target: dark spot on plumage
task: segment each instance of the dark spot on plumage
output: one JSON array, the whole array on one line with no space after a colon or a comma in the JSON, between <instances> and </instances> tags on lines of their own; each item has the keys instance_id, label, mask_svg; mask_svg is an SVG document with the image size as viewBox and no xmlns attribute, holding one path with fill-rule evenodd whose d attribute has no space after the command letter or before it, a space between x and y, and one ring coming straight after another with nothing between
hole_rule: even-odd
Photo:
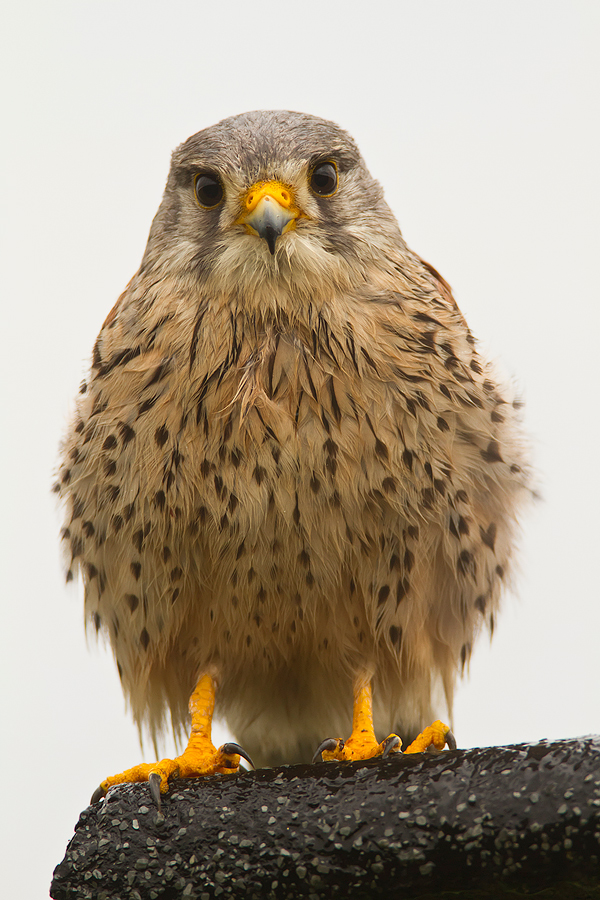
<instances>
[{"instance_id":1,"label":"dark spot on plumage","mask_svg":"<svg viewBox=\"0 0 600 900\"><path fill-rule=\"evenodd\" d=\"M492 550L494 550L495 540L496 539L497 527L495 523L491 523L485 531L481 525L479 529L482 542Z\"/></svg>"},{"instance_id":2,"label":"dark spot on plumage","mask_svg":"<svg viewBox=\"0 0 600 900\"><path fill-rule=\"evenodd\" d=\"M320 481L313 472L312 476L310 480L310 486L312 491L316 494L320 489L321 483Z\"/></svg>"},{"instance_id":3,"label":"dark spot on plumage","mask_svg":"<svg viewBox=\"0 0 600 900\"><path fill-rule=\"evenodd\" d=\"M170 366L170 360L166 359L157 366L151 376L142 389L143 390L161 381L162 379L168 371Z\"/></svg>"},{"instance_id":4,"label":"dark spot on plumage","mask_svg":"<svg viewBox=\"0 0 600 900\"><path fill-rule=\"evenodd\" d=\"M55 482L52 486L51 491L56 494L60 494L62 489L60 484L59 482Z\"/></svg>"},{"instance_id":5,"label":"dark spot on plumage","mask_svg":"<svg viewBox=\"0 0 600 900\"><path fill-rule=\"evenodd\" d=\"M173 484L175 480L175 476L172 470L170 468L166 473L163 479L165 486L165 490L168 491Z\"/></svg>"},{"instance_id":6,"label":"dark spot on plumage","mask_svg":"<svg viewBox=\"0 0 600 900\"><path fill-rule=\"evenodd\" d=\"M268 506L268 513L272 513L275 507L275 502L274 493L272 489L269 493L267 508Z\"/></svg>"},{"instance_id":7,"label":"dark spot on plumage","mask_svg":"<svg viewBox=\"0 0 600 900\"><path fill-rule=\"evenodd\" d=\"M154 502L157 507L162 510L165 506L166 502L166 496L164 491L160 490L154 494Z\"/></svg>"},{"instance_id":8,"label":"dark spot on plumage","mask_svg":"<svg viewBox=\"0 0 600 900\"><path fill-rule=\"evenodd\" d=\"M117 446L117 438L112 434L107 436L102 445L102 450L108 450L113 448Z\"/></svg>"},{"instance_id":9,"label":"dark spot on plumage","mask_svg":"<svg viewBox=\"0 0 600 900\"><path fill-rule=\"evenodd\" d=\"M433 483L434 485L434 489L442 496L444 496L446 488L445 483L442 479L434 479Z\"/></svg>"},{"instance_id":10,"label":"dark spot on plumage","mask_svg":"<svg viewBox=\"0 0 600 900\"><path fill-rule=\"evenodd\" d=\"M410 573L414 565L415 558L413 553L407 548L405 551L404 558L403 562L406 572Z\"/></svg>"},{"instance_id":11,"label":"dark spot on plumage","mask_svg":"<svg viewBox=\"0 0 600 900\"><path fill-rule=\"evenodd\" d=\"M115 514L111 521L112 526L115 533L118 533L124 524L122 516L118 514Z\"/></svg>"},{"instance_id":12,"label":"dark spot on plumage","mask_svg":"<svg viewBox=\"0 0 600 900\"><path fill-rule=\"evenodd\" d=\"M505 420L503 416L495 409L491 412L490 418L492 422L497 423L503 423Z\"/></svg>"},{"instance_id":13,"label":"dark spot on plumage","mask_svg":"<svg viewBox=\"0 0 600 900\"><path fill-rule=\"evenodd\" d=\"M308 571L305 577L305 581L308 587L311 588L315 585L314 584L315 580L313 575L312 572Z\"/></svg>"},{"instance_id":14,"label":"dark spot on plumage","mask_svg":"<svg viewBox=\"0 0 600 900\"><path fill-rule=\"evenodd\" d=\"M265 588L261 585L257 593L257 598L259 602L263 603L266 599L267 594Z\"/></svg>"},{"instance_id":15,"label":"dark spot on plumage","mask_svg":"<svg viewBox=\"0 0 600 900\"><path fill-rule=\"evenodd\" d=\"M239 466L242 458L242 454L238 448L233 448L230 453L230 459L233 466L237 469Z\"/></svg>"},{"instance_id":16,"label":"dark spot on plumage","mask_svg":"<svg viewBox=\"0 0 600 900\"><path fill-rule=\"evenodd\" d=\"M115 474L117 467L116 460L110 459L106 461L104 468L104 472L106 477L110 477Z\"/></svg>"},{"instance_id":17,"label":"dark spot on plumage","mask_svg":"<svg viewBox=\"0 0 600 900\"><path fill-rule=\"evenodd\" d=\"M332 478L335 477L337 470L337 463L334 457L327 457L325 464L327 470Z\"/></svg>"},{"instance_id":18,"label":"dark spot on plumage","mask_svg":"<svg viewBox=\"0 0 600 900\"><path fill-rule=\"evenodd\" d=\"M142 548L144 539L143 529L141 528L135 531L132 538L132 542L138 553L141 553Z\"/></svg>"},{"instance_id":19,"label":"dark spot on plumage","mask_svg":"<svg viewBox=\"0 0 600 900\"><path fill-rule=\"evenodd\" d=\"M252 641L252 639L250 635L247 635L246 638L246 645L249 647L251 645Z\"/></svg>"},{"instance_id":20,"label":"dark spot on plumage","mask_svg":"<svg viewBox=\"0 0 600 900\"><path fill-rule=\"evenodd\" d=\"M424 467L424 469L429 478L433 478L433 472L431 464L429 462L425 462Z\"/></svg>"},{"instance_id":21,"label":"dark spot on plumage","mask_svg":"<svg viewBox=\"0 0 600 900\"><path fill-rule=\"evenodd\" d=\"M397 484L395 478L389 476L384 479L382 483L383 490L388 494L391 493L396 493L397 489Z\"/></svg>"},{"instance_id":22,"label":"dark spot on plumage","mask_svg":"<svg viewBox=\"0 0 600 900\"><path fill-rule=\"evenodd\" d=\"M476 599L474 605L477 610L483 614L485 613L487 603L485 595L479 595Z\"/></svg>"},{"instance_id":23,"label":"dark spot on plumage","mask_svg":"<svg viewBox=\"0 0 600 900\"><path fill-rule=\"evenodd\" d=\"M464 502L464 503L468 502L468 497L467 493L463 489L459 489L456 493L455 498L458 502Z\"/></svg>"},{"instance_id":24,"label":"dark spot on plumage","mask_svg":"<svg viewBox=\"0 0 600 900\"><path fill-rule=\"evenodd\" d=\"M396 609L400 603L406 596L409 588L409 584L407 579L399 579L397 584L396 591Z\"/></svg>"},{"instance_id":25,"label":"dark spot on plumage","mask_svg":"<svg viewBox=\"0 0 600 900\"><path fill-rule=\"evenodd\" d=\"M77 462L78 458L79 458L80 452L78 448L74 447L69 453L69 457L73 462Z\"/></svg>"},{"instance_id":26,"label":"dark spot on plumage","mask_svg":"<svg viewBox=\"0 0 600 900\"><path fill-rule=\"evenodd\" d=\"M61 539L66 540L70 539L71 535L70 529L67 527L63 527L61 530Z\"/></svg>"},{"instance_id":27,"label":"dark spot on plumage","mask_svg":"<svg viewBox=\"0 0 600 900\"><path fill-rule=\"evenodd\" d=\"M365 347L361 347L361 353L365 359L368 364L374 372L378 374L378 370L376 365Z\"/></svg>"},{"instance_id":28,"label":"dark spot on plumage","mask_svg":"<svg viewBox=\"0 0 600 900\"><path fill-rule=\"evenodd\" d=\"M458 523L458 530L460 535L468 535L470 531L470 524L469 526L470 519L467 517L459 516Z\"/></svg>"},{"instance_id":29,"label":"dark spot on plumage","mask_svg":"<svg viewBox=\"0 0 600 900\"><path fill-rule=\"evenodd\" d=\"M380 549L382 553L385 549L386 545L386 537L382 532L379 539Z\"/></svg>"},{"instance_id":30,"label":"dark spot on plumage","mask_svg":"<svg viewBox=\"0 0 600 900\"><path fill-rule=\"evenodd\" d=\"M123 596L129 608L132 614L137 608L139 604L139 599L137 595L128 593Z\"/></svg>"},{"instance_id":31,"label":"dark spot on plumage","mask_svg":"<svg viewBox=\"0 0 600 900\"><path fill-rule=\"evenodd\" d=\"M94 524L90 521L84 521L82 524L82 530L85 536L89 538L93 536L95 532Z\"/></svg>"},{"instance_id":32,"label":"dark spot on plumage","mask_svg":"<svg viewBox=\"0 0 600 900\"><path fill-rule=\"evenodd\" d=\"M440 431L445 432L449 431L449 426L447 421L442 417L441 416L437 418L437 425Z\"/></svg>"},{"instance_id":33,"label":"dark spot on plumage","mask_svg":"<svg viewBox=\"0 0 600 900\"><path fill-rule=\"evenodd\" d=\"M96 631L98 633L101 627L102 623L101 616L96 612L94 612L92 616L92 620Z\"/></svg>"},{"instance_id":34,"label":"dark spot on plumage","mask_svg":"<svg viewBox=\"0 0 600 900\"><path fill-rule=\"evenodd\" d=\"M516 464L511 464L510 469L511 473L516 474L521 472L522 471L520 466Z\"/></svg>"},{"instance_id":35,"label":"dark spot on plumage","mask_svg":"<svg viewBox=\"0 0 600 900\"><path fill-rule=\"evenodd\" d=\"M456 524L452 515L449 520L448 528L450 532L456 539L460 539Z\"/></svg>"},{"instance_id":36,"label":"dark spot on plumage","mask_svg":"<svg viewBox=\"0 0 600 900\"><path fill-rule=\"evenodd\" d=\"M328 382L329 392L330 396L331 408L332 413L337 424L339 426L342 416L341 409L340 409L335 391L334 381L332 376L330 376Z\"/></svg>"},{"instance_id":37,"label":"dark spot on plumage","mask_svg":"<svg viewBox=\"0 0 600 900\"><path fill-rule=\"evenodd\" d=\"M261 485L267 473L265 468L259 465L256 465L253 472L253 477L259 487Z\"/></svg>"},{"instance_id":38,"label":"dark spot on plumage","mask_svg":"<svg viewBox=\"0 0 600 900\"><path fill-rule=\"evenodd\" d=\"M492 440L488 444L486 449L480 451L482 458L487 462L492 463L503 462L498 441Z\"/></svg>"},{"instance_id":39,"label":"dark spot on plumage","mask_svg":"<svg viewBox=\"0 0 600 900\"><path fill-rule=\"evenodd\" d=\"M482 385L483 389L486 393L490 393L494 392L495 388L495 387L494 383L488 380L485 380Z\"/></svg>"},{"instance_id":40,"label":"dark spot on plumage","mask_svg":"<svg viewBox=\"0 0 600 900\"><path fill-rule=\"evenodd\" d=\"M154 439L157 445L162 448L169 438L169 432L165 425L163 424L156 429L154 435Z\"/></svg>"},{"instance_id":41,"label":"dark spot on plumage","mask_svg":"<svg viewBox=\"0 0 600 900\"><path fill-rule=\"evenodd\" d=\"M295 620L292 620L291 624L290 625L290 630L292 633L296 633L297 628Z\"/></svg>"},{"instance_id":42,"label":"dark spot on plumage","mask_svg":"<svg viewBox=\"0 0 600 900\"><path fill-rule=\"evenodd\" d=\"M415 401L413 399L407 398L406 401L406 409L412 416L416 416L417 409Z\"/></svg>"},{"instance_id":43,"label":"dark spot on plumage","mask_svg":"<svg viewBox=\"0 0 600 900\"><path fill-rule=\"evenodd\" d=\"M474 559L472 553L464 548L461 552L457 560L457 568L460 574L465 575L468 571L474 567Z\"/></svg>"},{"instance_id":44,"label":"dark spot on plumage","mask_svg":"<svg viewBox=\"0 0 600 900\"><path fill-rule=\"evenodd\" d=\"M123 366L140 355L142 347L138 346L137 347L127 348L116 353L105 363L98 366L94 363L93 367L98 369L98 377L104 377L115 368L119 366ZM94 361L96 356L94 351ZM98 352L98 360L100 356Z\"/></svg>"},{"instance_id":45,"label":"dark spot on plumage","mask_svg":"<svg viewBox=\"0 0 600 900\"><path fill-rule=\"evenodd\" d=\"M272 457L276 464L278 464L280 459L281 451L280 447L275 445L274 444L271 448L271 453Z\"/></svg>"},{"instance_id":46,"label":"dark spot on plumage","mask_svg":"<svg viewBox=\"0 0 600 900\"><path fill-rule=\"evenodd\" d=\"M504 578L505 571L503 566L499 565L497 565L495 569L495 571L499 578L502 579Z\"/></svg>"},{"instance_id":47,"label":"dark spot on plumage","mask_svg":"<svg viewBox=\"0 0 600 900\"><path fill-rule=\"evenodd\" d=\"M221 500L226 492L224 487L223 480L218 474L214 474L214 486L217 497L219 497Z\"/></svg>"},{"instance_id":48,"label":"dark spot on plumage","mask_svg":"<svg viewBox=\"0 0 600 900\"><path fill-rule=\"evenodd\" d=\"M85 395L87 391L88 386L86 381L84 380L83 380L80 385L79 392L81 395Z\"/></svg>"},{"instance_id":49,"label":"dark spot on plumage","mask_svg":"<svg viewBox=\"0 0 600 900\"><path fill-rule=\"evenodd\" d=\"M229 525L229 519L226 513L224 513L221 518L219 522L219 528L221 532L225 530Z\"/></svg>"},{"instance_id":50,"label":"dark spot on plumage","mask_svg":"<svg viewBox=\"0 0 600 900\"><path fill-rule=\"evenodd\" d=\"M70 480L71 476L71 470L69 469L64 469L61 475L61 480L62 484L68 484ZM60 488L59 486L59 490L60 492Z\"/></svg>"},{"instance_id":51,"label":"dark spot on plumage","mask_svg":"<svg viewBox=\"0 0 600 900\"><path fill-rule=\"evenodd\" d=\"M478 374L482 374L482 367L478 360L474 358L473 358L470 363L470 368L475 372Z\"/></svg>"},{"instance_id":52,"label":"dark spot on plumage","mask_svg":"<svg viewBox=\"0 0 600 900\"><path fill-rule=\"evenodd\" d=\"M253 567L249 567L251 568L248 571L247 576L248 584L251 584L253 580L256 575L256 573Z\"/></svg>"},{"instance_id":53,"label":"dark spot on plumage","mask_svg":"<svg viewBox=\"0 0 600 900\"><path fill-rule=\"evenodd\" d=\"M168 562L172 555L170 547L164 544L162 552L162 557L164 563Z\"/></svg>"},{"instance_id":54,"label":"dark spot on plumage","mask_svg":"<svg viewBox=\"0 0 600 900\"><path fill-rule=\"evenodd\" d=\"M81 433L83 430L84 426L84 422L80 419L77 423L74 429L76 433Z\"/></svg>"},{"instance_id":55,"label":"dark spot on plumage","mask_svg":"<svg viewBox=\"0 0 600 900\"><path fill-rule=\"evenodd\" d=\"M85 572L88 579L90 580L94 579L98 575L98 571L95 565L91 563L85 563Z\"/></svg>"},{"instance_id":56,"label":"dark spot on plumage","mask_svg":"<svg viewBox=\"0 0 600 900\"><path fill-rule=\"evenodd\" d=\"M404 464L408 469L412 471L413 461L413 455L411 451L405 448L402 454L402 460Z\"/></svg>"},{"instance_id":57,"label":"dark spot on plumage","mask_svg":"<svg viewBox=\"0 0 600 900\"><path fill-rule=\"evenodd\" d=\"M170 578L171 582L174 582L180 580L183 574L181 567L177 566L172 569L170 573Z\"/></svg>"},{"instance_id":58,"label":"dark spot on plumage","mask_svg":"<svg viewBox=\"0 0 600 900\"><path fill-rule=\"evenodd\" d=\"M378 596L378 605L385 603L389 596L390 592L390 588L388 585L384 585L379 589Z\"/></svg>"},{"instance_id":59,"label":"dark spot on plumage","mask_svg":"<svg viewBox=\"0 0 600 900\"><path fill-rule=\"evenodd\" d=\"M109 502L115 502L118 498L120 493L120 489L119 485L113 485L115 484L106 486L105 492Z\"/></svg>"},{"instance_id":60,"label":"dark spot on plumage","mask_svg":"<svg viewBox=\"0 0 600 900\"><path fill-rule=\"evenodd\" d=\"M351 597L355 592L356 588L356 587L354 578L351 578L350 580L349 587L349 591Z\"/></svg>"},{"instance_id":61,"label":"dark spot on plumage","mask_svg":"<svg viewBox=\"0 0 600 900\"><path fill-rule=\"evenodd\" d=\"M150 642L150 637L148 631L144 626L140 634L140 642L144 650L146 650Z\"/></svg>"},{"instance_id":62,"label":"dark spot on plumage","mask_svg":"<svg viewBox=\"0 0 600 900\"><path fill-rule=\"evenodd\" d=\"M298 525L300 520L300 513L298 505L298 496L296 492L295 497L295 507L292 514L292 517L295 525Z\"/></svg>"},{"instance_id":63,"label":"dark spot on plumage","mask_svg":"<svg viewBox=\"0 0 600 900\"><path fill-rule=\"evenodd\" d=\"M73 571L70 569L68 569L65 575L65 582L68 583L72 581L74 576L73 575Z\"/></svg>"},{"instance_id":64,"label":"dark spot on plumage","mask_svg":"<svg viewBox=\"0 0 600 900\"><path fill-rule=\"evenodd\" d=\"M307 567L310 565L310 556L304 548L298 555L298 560L302 566Z\"/></svg>"},{"instance_id":65,"label":"dark spot on plumage","mask_svg":"<svg viewBox=\"0 0 600 900\"><path fill-rule=\"evenodd\" d=\"M130 565L130 570L136 580L139 580L141 572L141 562L132 562Z\"/></svg>"},{"instance_id":66,"label":"dark spot on plumage","mask_svg":"<svg viewBox=\"0 0 600 900\"><path fill-rule=\"evenodd\" d=\"M389 629L389 635L391 643L399 648L401 644L402 636L402 629L395 625L391 625Z\"/></svg>"},{"instance_id":67,"label":"dark spot on plumage","mask_svg":"<svg viewBox=\"0 0 600 900\"><path fill-rule=\"evenodd\" d=\"M142 402L138 407L138 417L144 414L148 411L154 406L158 399L158 395L153 395Z\"/></svg>"},{"instance_id":68,"label":"dark spot on plumage","mask_svg":"<svg viewBox=\"0 0 600 900\"><path fill-rule=\"evenodd\" d=\"M128 444L135 436L135 432L134 429L125 423L120 423L119 428L122 441L124 445Z\"/></svg>"}]
</instances>

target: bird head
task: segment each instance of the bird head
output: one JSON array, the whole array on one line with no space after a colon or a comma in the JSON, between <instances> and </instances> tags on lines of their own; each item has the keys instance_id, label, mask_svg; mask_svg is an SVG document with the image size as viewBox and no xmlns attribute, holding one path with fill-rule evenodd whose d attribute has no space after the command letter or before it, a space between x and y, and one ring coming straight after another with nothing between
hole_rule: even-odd
<instances>
[{"instance_id":1,"label":"bird head","mask_svg":"<svg viewBox=\"0 0 600 900\"><path fill-rule=\"evenodd\" d=\"M318 298L333 290L349 291L368 280L370 266L385 266L404 244L396 222L384 199L381 187L370 174L352 137L333 123L310 115L285 111L257 111L229 118L190 137L175 151L163 200L151 230L142 268L196 280L204 290L244 298L245 304L271 304L274 293L281 301L292 296L297 304L303 297L318 305Z\"/></svg>"}]
</instances>

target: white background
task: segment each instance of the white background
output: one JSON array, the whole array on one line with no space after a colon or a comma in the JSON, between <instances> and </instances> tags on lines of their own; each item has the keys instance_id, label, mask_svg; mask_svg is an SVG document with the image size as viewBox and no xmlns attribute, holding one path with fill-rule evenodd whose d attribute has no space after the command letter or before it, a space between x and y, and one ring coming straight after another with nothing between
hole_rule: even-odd
<instances>
[{"instance_id":1,"label":"white background","mask_svg":"<svg viewBox=\"0 0 600 900\"><path fill-rule=\"evenodd\" d=\"M0 441L2 484L2 763L0 769L2 887L5 897L43 898L79 815L100 778L142 759L108 651L85 647L79 589L64 587L58 551L59 518L49 491L61 433L101 322L137 266L166 178L171 150L191 134L231 114L255 108L292 108L332 118L354 134L374 175L381 180L409 244L448 279L474 333L521 387L544 499L524 521L519 599L508 598L492 647L484 635L457 698L454 726L461 747L573 736L600 730L599 670L600 600L598 585L599 517L599 199L599 4L593 0L473 0L351 3L195 2L15 1L1 29L8 109L2 115L3 228Z\"/></svg>"}]
</instances>

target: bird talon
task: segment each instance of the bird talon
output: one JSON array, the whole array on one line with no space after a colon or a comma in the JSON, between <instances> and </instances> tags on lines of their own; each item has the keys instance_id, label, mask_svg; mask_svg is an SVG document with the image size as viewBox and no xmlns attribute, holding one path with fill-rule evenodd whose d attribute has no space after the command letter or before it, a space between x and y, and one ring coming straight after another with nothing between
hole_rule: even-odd
<instances>
[{"instance_id":1,"label":"bird talon","mask_svg":"<svg viewBox=\"0 0 600 900\"><path fill-rule=\"evenodd\" d=\"M90 800L90 805L93 805L97 803L106 796L107 790L100 784L93 793Z\"/></svg>"},{"instance_id":2,"label":"bird talon","mask_svg":"<svg viewBox=\"0 0 600 900\"><path fill-rule=\"evenodd\" d=\"M255 766L251 758L241 746L234 742L227 742L221 746L218 752L223 757L227 757L232 755L240 757L247 761L254 770ZM229 768L236 769L239 767L239 759L236 764L229 766ZM227 766L227 761L224 760L223 764Z\"/></svg>"},{"instance_id":3,"label":"bird talon","mask_svg":"<svg viewBox=\"0 0 600 900\"><path fill-rule=\"evenodd\" d=\"M457 750L457 744L456 739L452 731L448 730L446 734L446 744L450 750Z\"/></svg>"},{"instance_id":4,"label":"bird talon","mask_svg":"<svg viewBox=\"0 0 600 900\"><path fill-rule=\"evenodd\" d=\"M323 751L330 753L343 750L344 744L343 740L329 738L324 740L317 749L313 757L312 762L313 764L325 761L322 755Z\"/></svg>"},{"instance_id":5,"label":"bird talon","mask_svg":"<svg viewBox=\"0 0 600 900\"><path fill-rule=\"evenodd\" d=\"M160 774L156 772L149 773L148 780L149 788L151 796L158 810L161 811L161 778Z\"/></svg>"},{"instance_id":6,"label":"bird talon","mask_svg":"<svg viewBox=\"0 0 600 900\"><path fill-rule=\"evenodd\" d=\"M401 740L398 735L393 734L386 738L382 745L383 749L382 758L387 758L391 752L399 752L401 745Z\"/></svg>"}]
</instances>

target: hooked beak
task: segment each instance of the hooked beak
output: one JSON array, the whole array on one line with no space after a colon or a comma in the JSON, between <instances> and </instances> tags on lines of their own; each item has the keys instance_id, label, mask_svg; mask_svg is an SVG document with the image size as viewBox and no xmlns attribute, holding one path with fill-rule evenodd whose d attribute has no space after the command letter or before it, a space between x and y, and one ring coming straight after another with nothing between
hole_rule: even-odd
<instances>
[{"instance_id":1,"label":"hooked beak","mask_svg":"<svg viewBox=\"0 0 600 900\"><path fill-rule=\"evenodd\" d=\"M271 181L264 183L257 183L250 188L242 201L243 213L237 221L245 225L248 232L266 240L270 253L274 256L276 240L279 236L294 229L298 218L301 213L294 203L291 189L280 182Z\"/></svg>"}]
</instances>

